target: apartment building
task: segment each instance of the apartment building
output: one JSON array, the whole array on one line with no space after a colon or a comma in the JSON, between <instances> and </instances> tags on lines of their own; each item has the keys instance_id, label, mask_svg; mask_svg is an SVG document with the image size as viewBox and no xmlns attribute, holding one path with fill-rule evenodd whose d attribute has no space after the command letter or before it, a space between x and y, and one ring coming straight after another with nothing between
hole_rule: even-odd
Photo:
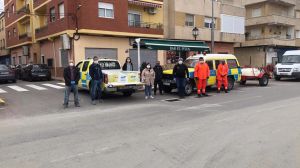
<instances>
[{"instance_id":1,"label":"apartment building","mask_svg":"<svg viewBox=\"0 0 300 168\"><path fill-rule=\"evenodd\" d=\"M8 65L11 64L11 59L9 53L9 52L6 48L6 42L5 25L5 19L3 11L0 15L0 64L4 64Z\"/></svg>"},{"instance_id":2,"label":"apartment building","mask_svg":"<svg viewBox=\"0 0 300 168\"><path fill-rule=\"evenodd\" d=\"M205 41L210 47L211 43L211 29L213 25L213 19L215 24L214 39L215 42L214 53L234 53L234 44L243 42L245 38L244 34L245 14L245 10L243 0L220 0L216 1L208 0L166 0L164 5L165 7L165 37L173 39L195 40L192 32L195 27L199 30L199 34L196 39L196 40L201 41ZM172 52L167 56L170 60L174 55L178 56L179 55L184 58L194 54L194 52L186 51L182 52L178 52L176 53ZM212 13L215 16L212 19ZM212 7L214 7L214 11L212 11Z\"/></svg>"},{"instance_id":3,"label":"apartment building","mask_svg":"<svg viewBox=\"0 0 300 168\"><path fill-rule=\"evenodd\" d=\"M76 63L86 58L91 58L94 56L117 59L123 63L128 56L137 59L137 51L131 48L135 38L163 38L163 0L100 0L72 0L74 1L64 0L5 0L5 10L11 10L16 12L8 12L9 16L7 16L6 30L8 39L8 46L11 50L12 57L17 59L16 63L23 63L34 62L47 64L54 69L54 76L62 76L62 68L67 65L69 59L74 59ZM154 59L163 58L163 52L143 50L142 54Z\"/></svg>"},{"instance_id":4,"label":"apartment building","mask_svg":"<svg viewBox=\"0 0 300 168\"><path fill-rule=\"evenodd\" d=\"M245 42L235 49L237 55L241 64L243 65L264 66L270 64L276 64L276 62L280 61L284 52L288 50L296 49L300 47L300 2L297 0L246 0L246 34L245 32L246 38Z\"/></svg>"}]
</instances>

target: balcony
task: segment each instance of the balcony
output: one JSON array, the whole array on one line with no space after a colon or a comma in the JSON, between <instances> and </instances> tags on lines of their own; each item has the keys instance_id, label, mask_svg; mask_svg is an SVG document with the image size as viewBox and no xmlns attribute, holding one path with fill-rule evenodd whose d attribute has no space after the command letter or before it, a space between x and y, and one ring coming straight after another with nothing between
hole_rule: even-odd
<instances>
[{"instance_id":1,"label":"balcony","mask_svg":"<svg viewBox=\"0 0 300 168\"><path fill-rule=\"evenodd\" d=\"M8 25L13 22L21 18L23 19L29 17L30 15L29 16L30 12L29 7L28 5L25 5L23 6L19 9L15 12L17 13L10 14L10 16L6 18L6 25Z\"/></svg>"},{"instance_id":2,"label":"balcony","mask_svg":"<svg viewBox=\"0 0 300 168\"><path fill-rule=\"evenodd\" d=\"M282 37L284 36L268 36L264 37L248 37L245 42L241 45L246 47L252 46L287 46L294 47L296 44L296 40L290 36Z\"/></svg>"},{"instance_id":3,"label":"balcony","mask_svg":"<svg viewBox=\"0 0 300 168\"><path fill-rule=\"evenodd\" d=\"M296 0L246 0L245 5L247 5L245 6L259 3L268 2L273 3L277 3L289 6L295 6L296 4Z\"/></svg>"},{"instance_id":4,"label":"balcony","mask_svg":"<svg viewBox=\"0 0 300 168\"><path fill-rule=\"evenodd\" d=\"M163 34L163 24L159 23L139 22L141 21L128 21L128 24L129 28L135 32L141 33L152 34Z\"/></svg>"},{"instance_id":5,"label":"balcony","mask_svg":"<svg viewBox=\"0 0 300 168\"><path fill-rule=\"evenodd\" d=\"M33 0L33 7L35 11L36 9L45 5L52 0Z\"/></svg>"},{"instance_id":6,"label":"balcony","mask_svg":"<svg viewBox=\"0 0 300 168\"><path fill-rule=\"evenodd\" d=\"M246 20L246 26L251 26L267 24L270 25L288 25L295 26L296 24L296 19L291 17L286 16L272 15L268 15L270 16L265 16L250 18Z\"/></svg>"},{"instance_id":7,"label":"balcony","mask_svg":"<svg viewBox=\"0 0 300 168\"><path fill-rule=\"evenodd\" d=\"M227 33L221 32L220 41L227 42L232 42L241 43L245 41L245 35L243 34L239 34Z\"/></svg>"},{"instance_id":8,"label":"balcony","mask_svg":"<svg viewBox=\"0 0 300 168\"><path fill-rule=\"evenodd\" d=\"M28 34L30 33L25 32L27 33L24 33L19 35L19 40L22 41L31 41L32 39L32 37Z\"/></svg>"}]
</instances>

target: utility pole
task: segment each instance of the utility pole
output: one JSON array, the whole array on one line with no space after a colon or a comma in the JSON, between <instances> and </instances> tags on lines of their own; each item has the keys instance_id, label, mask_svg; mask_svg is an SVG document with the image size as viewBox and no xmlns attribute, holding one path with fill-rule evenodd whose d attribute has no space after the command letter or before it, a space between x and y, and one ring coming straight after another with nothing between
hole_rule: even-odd
<instances>
[{"instance_id":1,"label":"utility pole","mask_svg":"<svg viewBox=\"0 0 300 168\"><path fill-rule=\"evenodd\" d=\"M214 53L214 45L215 47L214 40L214 33L215 27L214 12L214 1L216 0L211 0L212 2L212 18L211 27L212 25L211 30L211 53Z\"/></svg>"}]
</instances>

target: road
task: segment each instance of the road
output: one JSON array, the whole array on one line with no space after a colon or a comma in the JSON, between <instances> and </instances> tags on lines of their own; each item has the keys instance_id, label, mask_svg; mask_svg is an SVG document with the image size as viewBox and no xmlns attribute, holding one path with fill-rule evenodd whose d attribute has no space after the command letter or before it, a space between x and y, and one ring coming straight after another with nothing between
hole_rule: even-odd
<instances>
[{"instance_id":1,"label":"road","mask_svg":"<svg viewBox=\"0 0 300 168\"><path fill-rule=\"evenodd\" d=\"M0 85L1 89L7 92L2 94L9 104L0 111L0 168L60 168L64 167L81 168L154 168L245 168L300 168L300 115L299 111L300 89L298 81L288 80L290 81L272 81L268 87L258 87L256 83L252 83L247 86L237 86L235 90L227 94L216 94L214 90L210 92L211 96L206 98L196 98L192 96L181 101L169 102L164 100L174 98L175 94L158 96L153 100L145 101L141 92L130 98L125 98L121 96L109 96L103 103L96 106L89 105L89 98L86 92L80 92L82 108L71 107L65 111L62 107L63 89L46 87L47 82L36 82L32 84L46 88L46 90L31 89L26 86L33 83L22 82L15 84ZM29 91L15 91L7 86L16 85ZM58 82L52 81L51 84L59 86Z\"/></svg>"}]
</instances>

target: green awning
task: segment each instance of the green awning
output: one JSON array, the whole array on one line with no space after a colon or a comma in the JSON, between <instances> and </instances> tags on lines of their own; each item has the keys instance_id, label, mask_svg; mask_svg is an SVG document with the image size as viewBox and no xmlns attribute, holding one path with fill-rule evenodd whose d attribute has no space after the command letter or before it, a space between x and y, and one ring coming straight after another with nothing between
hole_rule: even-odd
<instances>
[{"instance_id":1,"label":"green awning","mask_svg":"<svg viewBox=\"0 0 300 168\"><path fill-rule=\"evenodd\" d=\"M156 39L141 39L141 45L144 49L145 48L153 50L161 50L180 51L192 51L205 52L209 53L210 51L210 50L206 43L201 41L190 41L174 40Z\"/></svg>"}]
</instances>

